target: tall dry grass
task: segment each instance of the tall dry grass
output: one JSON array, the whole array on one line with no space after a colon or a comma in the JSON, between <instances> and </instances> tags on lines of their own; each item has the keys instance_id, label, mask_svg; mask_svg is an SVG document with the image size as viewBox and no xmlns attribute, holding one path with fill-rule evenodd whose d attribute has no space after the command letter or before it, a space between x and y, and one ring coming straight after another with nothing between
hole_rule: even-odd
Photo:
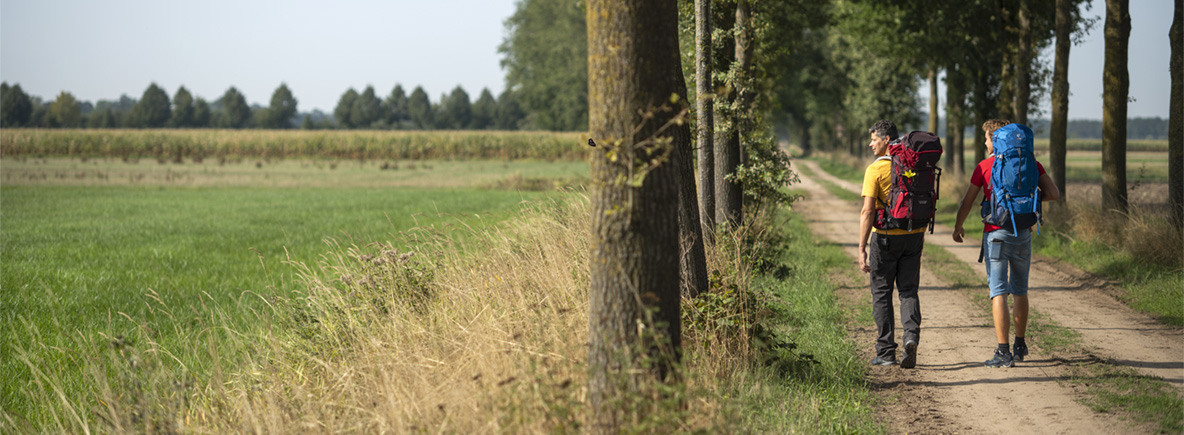
<instances>
[{"instance_id":1,"label":"tall dry grass","mask_svg":"<svg viewBox=\"0 0 1184 435\"><path fill-rule=\"evenodd\" d=\"M445 233L423 228L404 233L418 248L401 252L388 242L358 246L329 241L329 252L316 264L290 263L304 290L286 297L269 297L253 328L236 327L216 306L206 306L206 320L199 325L169 325L162 314L155 322L125 318L141 326L138 337L104 337L108 342L87 343L91 348L106 349L97 357L80 360L93 376L93 387L85 397L66 397L52 371L36 370L36 388L29 398L52 408L44 422L20 422L1 412L0 427L13 431L203 433L396 432L510 433L577 432L585 420L588 262L591 235L587 197L575 194L525 206L521 218L496 228ZM685 302L683 382L649 391L650 396L622 399L639 410L634 426L637 431L720 431L736 423L727 398L716 393L743 383L751 374L755 351L750 347L759 296L749 292L753 241L765 236L759 223L721 237L708 251L713 288L705 297ZM191 328L192 340L185 349L166 349L151 340L154 327ZM172 356L180 352L205 354L213 364L209 374L195 375ZM149 304L167 315L168 306L152 297Z\"/></svg>"}]
</instances>

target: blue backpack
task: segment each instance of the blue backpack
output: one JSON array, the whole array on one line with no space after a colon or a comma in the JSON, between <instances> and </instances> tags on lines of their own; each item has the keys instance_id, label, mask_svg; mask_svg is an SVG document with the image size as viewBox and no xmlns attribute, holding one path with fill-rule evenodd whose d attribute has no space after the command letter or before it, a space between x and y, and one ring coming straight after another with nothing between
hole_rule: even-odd
<instances>
[{"instance_id":1,"label":"blue backpack","mask_svg":"<svg viewBox=\"0 0 1184 435\"><path fill-rule=\"evenodd\" d=\"M998 129L992 135L993 150L995 159L991 170L990 179L992 194L990 198L984 198L981 211L982 222L1001 227L1011 226L1014 233L1018 233L1018 228L1023 227L1027 228L1039 224L1041 211L1038 187L1039 173L1034 155L1033 134L1031 129L1023 125L1012 123Z\"/></svg>"}]
</instances>

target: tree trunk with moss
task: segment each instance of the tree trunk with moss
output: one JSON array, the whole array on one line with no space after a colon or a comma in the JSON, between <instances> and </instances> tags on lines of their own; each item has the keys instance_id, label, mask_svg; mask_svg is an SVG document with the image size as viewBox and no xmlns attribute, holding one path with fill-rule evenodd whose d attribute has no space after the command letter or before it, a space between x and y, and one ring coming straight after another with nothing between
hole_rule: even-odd
<instances>
[{"instance_id":1,"label":"tree trunk with moss","mask_svg":"<svg viewBox=\"0 0 1184 435\"><path fill-rule=\"evenodd\" d=\"M593 246L590 261L589 349L588 362L589 378L590 432L617 433L642 410L620 406L621 400L636 396L645 385L670 379L679 357L680 335L679 296L679 216L669 211L678 206L678 166L673 163L679 148L689 148L689 128L672 123L686 101L670 102L685 86L679 62L676 3L672 0L590 0L587 5L589 101L589 132L599 145L592 163Z\"/></svg>"},{"instance_id":2,"label":"tree trunk with moss","mask_svg":"<svg viewBox=\"0 0 1184 435\"><path fill-rule=\"evenodd\" d=\"M1105 210L1115 210L1125 213L1127 209L1126 160L1127 110L1129 90L1128 49L1131 20L1129 9L1129 0L1106 0L1105 26L1104 31L1105 49L1103 79L1102 162L1102 205Z\"/></svg>"},{"instance_id":3,"label":"tree trunk with moss","mask_svg":"<svg viewBox=\"0 0 1184 435\"><path fill-rule=\"evenodd\" d=\"M1172 25L1169 31L1170 47L1170 63L1171 91L1169 117L1169 203L1173 210L1172 214L1178 229L1184 226L1184 45L1184 23L1182 19L1184 15L1184 0L1175 0L1174 17Z\"/></svg>"},{"instance_id":4,"label":"tree trunk with moss","mask_svg":"<svg viewBox=\"0 0 1184 435\"><path fill-rule=\"evenodd\" d=\"M714 94L712 72L712 37L711 0L695 0L696 34L696 73L697 145L699 204L702 226L706 235L712 234L714 229L715 191L714 171L715 169L713 141L715 132L714 119Z\"/></svg>"},{"instance_id":5,"label":"tree trunk with moss","mask_svg":"<svg viewBox=\"0 0 1184 435\"><path fill-rule=\"evenodd\" d=\"M752 90L748 82L751 68L751 44L749 30L749 7L746 0L739 0L736 4L735 14L736 20L733 29L735 61L733 67L733 83L735 91L732 95L732 130L725 141L717 141L716 170L716 209L715 218L717 223L734 227L741 222L742 194L739 183L727 180L728 176L733 175L740 164L744 141L749 140L752 129L749 108Z\"/></svg>"},{"instance_id":6,"label":"tree trunk with moss","mask_svg":"<svg viewBox=\"0 0 1184 435\"><path fill-rule=\"evenodd\" d=\"M1016 78L1013 107L1014 117L1011 121L1025 125L1029 125L1027 116L1030 96L1030 80L1032 37L1031 12L1029 8L1028 0L1020 0L1017 14L1018 40L1016 50L1014 70Z\"/></svg>"},{"instance_id":7,"label":"tree trunk with moss","mask_svg":"<svg viewBox=\"0 0 1184 435\"><path fill-rule=\"evenodd\" d=\"M1070 0L1056 0L1055 27L1056 40L1051 105L1050 158L1051 177L1061 193L1059 202L1064 203L1066 196L1067 117L1069 93L1069 84L1067 76L1071 43L1071 23Z\"/></svg>"}]
</instances>

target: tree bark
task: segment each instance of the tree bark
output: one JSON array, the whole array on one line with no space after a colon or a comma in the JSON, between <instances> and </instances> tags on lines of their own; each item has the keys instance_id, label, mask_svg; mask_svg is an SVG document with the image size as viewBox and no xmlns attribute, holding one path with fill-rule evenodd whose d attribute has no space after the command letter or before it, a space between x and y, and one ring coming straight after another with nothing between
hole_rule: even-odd
<instances>
[{"instance_id":1,"label":"tree bark","mask_svg":"<svg viewBox=\"0 0 1184 435\"><path fill-rule=\"evenodd\" d=\"M749 8L747 0L739 0L736 4L736 21L733 28L735 55L735 69L734 80L735 92L732 115L733 123L733 130L726 141L717 141L716 146L723 152L716 156L716 221L720 224L727 224L729 228L733 228L740 223L742 215L742 194L739 184L733 181L728 181L726 177L735 173L741 162L742 140L746 140L751 129L747 100L751 98L751 90L747 82L751 63L751 44L748 33L749 19Z\"/></svg>"},{"instance_id":2,"label":"tree bark","mask_svg":"<svg viewBox=\"0 0 1184 435\"><path fill-rule=\"evenodd\" d=\"M685 89L679 59L675 0L589 0L587 6L589 106L590 134L600 145L592 163L593 246L590 260L589 351L589 373L590 431L616 434L637 410L613 406L616 399L638 392L643 385L669 378L679 358L680 334L679 297L679 216L669 211L679 205L678 165L671 164L679 149L689 149L689 130L684 126L681 134L668 122L680 112L670 105L671 96ZM643 359L652 358L651 370L642 370Z\"/></svg>"},{"instance_id":3,"label":"tree bark","mask_svg":"<svg viewBox=\"0 0 1184 435\"><path fill-rule=\"evenodd\" d=\"M936 135L939 129L938 106L937 75L937 71L936 67L931 66L928 72L929 102L928 131Z\"/></svg>"},{"instance_id":4,"label":"tree bark","mask_svg":"<svg viewBox=\"0 0 1184 435\"><path fill-rule=\"evenodd\" d=\"M809 157L812 153L812 140L810 130L812 124L804 119L800 119L796 123L800 131L799 134L799 140L802 151L802 157Z\"/></svg>"},{"instance_id":5,"label":"tree bark","mask_svg":"<svg viewBox=\"0 0 1184 435\"><path fill-rule=\"evenodd\" d=\"M998 110L1000 118L1007 120L1013 120L1015 115L1014 109L1015 89L1016 80L1015 73L1016 52L1013 45L1015 39L1012 34L1013 30L1013 12L1010 8L1011 2L1001 2L1000 20L1001 32L1000 44L1006 60L1001 63L1001 72L999 78Z\"/></svg>"},{"instance_id":6,"label":"tree bark","mask_svg":"<svg viewBox=\"0 0 1184 435\"><path fill-rule=\"evenodd\" d=\"M714 133L714 91L712 75L712 33L711 0L695 0L696 20L696 69L697 119L697 146L699 203L700 217L705 236L709 237L714 231L715 189L714 173L715 169L713 139Z\"/></svg>"},{"instance_id":7,"label":"tree bark","mask_svg":"<svg viewBox=\"0 0 1184 435\"><path fill-rule=\"evenodd\" d=\"M977 164L986 158L985 137L985 133L981 128L988 118L990 109L986 106L989 104L988 92L989 88L988 78L985 73L980 71L975 74L974 104L975 108L975 120L972 126L972 130L974 137L974 161L968 166L973 169Z\"/></svg>"},{"instance_id":8,"label":"tree bark","mask_svg":"<svg viewBox=\"0 0 1184 435\"><path fill-rule=\"evenodd\" d=\"M1070 0L1056 0L1055 27L1056 40L1051 107L1050 154L1051 176L1061 195L1058 201L1064 204L1066 195L1067 116L1069 93L1069 84L1067 76L1071 43L1072 16L1070 12Z\"/></svg>"},{"instance_id":9,"label":"tree bark","mask_svg":"<svg viewBox=\"0 0 1184 435\"><path fill-rule=\"evenodd\" d=\"M1106 0L1106 9L1104 35L1105 43L1103 82L1102 185L1102 205L1105 210L1115 210L1125 213L1127 209L1126 162L1127 102L1129 92L1128 47L1131 22L1129 11L1129 0Z\"/></svg>"},{"instance_id":10,"label":"tree bark","mask_svg":"<svg viewBox=\"0 0 1184 435\"><path fill-rule=\"evenodd\" d=\"M958 153L955 135L958 128L956 124L957 115L956 102L959 98L954 76L955 68L947 68L946 79L947 94L946 101L946 118L945 153L944 170L948 173L956 176L959 172L955 169L958 161Z\"/></svg>"},{"instance_id":11,"label":"tree bark","mask_svg":"<svg viewBox=\"0 0 1184 435\"><path fill-rule=\"evenodd\" d=\"M1184 46L1184 21L1184 0L1175 0L1173 23L1169 31L1170 47L1170 63L1171 91L1169 117L1169 203L1172 208L1172 214L1177 228L1184 227Z\"/></svg>"},{"instance_id":12,"label":"tree bark","mask_svg":"<svg viewBox=\"0 0 1184 435\"><path fill-rule=\"evenodd\" d=\"M1018 42L1016 52L1016 62L1014 66L1016 79L1014 95L1014 105L1013 109L1014 115L1013 122L1029 125L1027 117L1030 93L1030 80L1032 36L1031 19L1028 0L1020 0L1017 17L1018 35Z\"/></svg>"}]
</instances>

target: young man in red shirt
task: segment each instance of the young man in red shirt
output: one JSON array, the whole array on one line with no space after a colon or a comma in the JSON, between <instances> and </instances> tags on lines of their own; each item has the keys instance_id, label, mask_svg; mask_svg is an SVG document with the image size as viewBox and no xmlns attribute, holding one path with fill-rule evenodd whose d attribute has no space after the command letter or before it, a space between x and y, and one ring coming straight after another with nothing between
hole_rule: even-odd
<instances>
[{"instance_id":1,"label":"young man in red shirt","mask_svg":"<svg viewBox=\"0 0 1184 435\"><path fill-rule=\"evenodd\" d=\"M1020 228L1015 232L1008 226L1000 227L984 223L983 248L983 259L987 272L995 330L998 346L992 358L984 363L992 368L1013 366L1014 361L1022 361L1028 352L1025 339L1029 307L1027 293L1031 254L1031 228ZM992 196L991 172L994 162L992 134L998 129L1011 123L1003 120L993 119L985 122L982 127L986 136L986 145L989 156L975 168L957 214L953 240L961 244L965 235L963 224L982 189L984 199ZM1059 198L1060 192L1041 164L1036 162L1039 176L1040 201L1054 201ZM1009 347L1009 317L1007 297L1009 293L1013 297L1015 332L1014 354Z\"/></svg>"}]
</instances>

